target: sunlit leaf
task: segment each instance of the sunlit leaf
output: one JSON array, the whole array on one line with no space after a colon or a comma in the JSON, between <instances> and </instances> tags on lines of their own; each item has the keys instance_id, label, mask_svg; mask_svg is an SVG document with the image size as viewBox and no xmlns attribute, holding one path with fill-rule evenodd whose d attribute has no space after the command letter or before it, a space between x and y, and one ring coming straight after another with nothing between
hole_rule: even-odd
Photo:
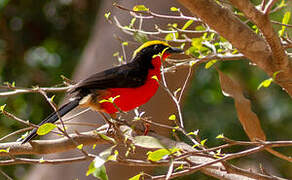
<instances>
[{"instance_id":1,"label":"sunlit leaf","mask_svg":"<svg viewBox=\"0 0 292 180\"><path fill-rule=\"evenodd\" d=\"M257 88L258 91L261 87L269 87L272 82L273 82L273 78L268 78L270 79L267 79L261 82Z\"/></svg>"},{"instance_id":2,"label":"sunlit leaf","mask_svg":"<svg viewBox=\"0 0 292 180\"><path fill-rule=\"evenodd\" d=\"M105 15L104 15L106 19L110 19L109 18L111 14L111 12L107 12L109 13L105 13Z\"/></svg>"},{"instance_id":3,"label":"sunlit leaf","mask_svg":"<svg viewBox=\"0 0 292 180\"><path fill-rule=\"evenodd\" d=\"M44 163L45 161L43 157L42 156L39 160L40 163Z\"/></svg>"},{"instance_id":4,"label":"sunlit leaf","mask_svg":"<svg viewBox=\"0 0 292 180\"><path fill-rule=\"evenodd\" d=\"M176 7L171 7L170 10L174 12L179 11L180 11L180 9Z\"/></svg>"},{"instance_id":5,"label":"sunlit leaf","mask_svg":"<svg viewBox=\"0 0 292 180\"><path fill-rule=\"evenodd\" d=\"M77 150L78 149L82 150L83 148L83 144L81 144L77 146Z\"/></svg>"},{"instance_id":6,"label":"sunlit leaf","mask_svg":"<svg viewBox=\"0 0 292 180\"><path fill-rule=\"evenodd\" d=\"M171 152L167 149L163 148L164 149L160 149L152 152L151 151L146 154L148 155L147 159L151 161L155 162L159 161L168 155L170 155Z\"/></svg>"},{"instance_id":7,"label":"sunlit leaf","mask_svg":"<svg viewBox=\"0 0 292 180\"><path fill-rule=\"evenodd\" d=\"M137 146L138 146L146 148L164 148L164 147L159 141L159 140L153 137L149 136L138 136L134 137L133 143Z\"/></svg>"},{"instance_id":8,"label":"sunlit leaf","mask_svg":"<svg viewBox=\"0 0 292 180\"><path fill-rule=\"evenodd\" d=\"M6 106L6 104L5 104L1 106L0 107L0 111L3 112Z\"/></svg>"},{"instance_id":9,"label":"sunlit leaf","mask_svg":"<svg viewBox=\"0 0 292 180\"><path fill-rule=\"evenodd\" d=\"M216 136L217 139L221 139L225 137L224 136L223 134L220 134Z\"/></svg>"},{"instance_id":10,"label":"sunlit leaf","mask_svg":"<svg viewBox=\"0 0 292 180\"><path fill-rule=\"evenodd\" d=\"M128 179L131 180L140 180L140 177L145 173L142 172Z\"/></svg>"},{"instance_id":11,"label":"sunlit leaf","mask_svg":"<svg viewBox=\"0 0 292 180\"><path fill-rule=\"evenodd\" d=\"M205 139L203 140L199 143L203 146L204 146L207 140L208 139Z\"/></svg>"},{"instance_id":12,"label":"sunlit leaf","mask_svg":"<svg viewBox=\"0 0 292 180\"><path fill-rule=\"evenodd\" d=\"M156 75L155 75L151 77L153 79L157 81L159 81Z\"/></svg>"},{"instance_id":13,"label":"sunlit leaf","mask_svg":"<svg viewBox=\"0 0 292 180\"><path fill-rule=\"evenodd\" d=\"M176 120L176 116L173 114L171 115L170 115L168 119L170 120L174 120L172 121Z\"/></svg>"},{"instance_id":14,"label":"sunlit leaf","mask_svg":"<svg viewBox=\"0 0 292 180\"><path fill-rule=\"evenodd\" d=\"M194 21L192 20L188 20L184 25L182 28L182 30L184 30L188 28Z\"/></svg>"},{"instance_id":15,"label":"sunlit leaf","mask_svg":"<svg viewBox=\"0 0 292 180\"><path fill-rule=\"evenodd\" d=\"M218 60L214 59L215 60L211 60L205 64L205 69L208 69L214 65Z\"/></svg>"},{"instance_id":16,"label":"sunlit leaf","mask_svg":"<svg viewBox=\"0 0 292 180\"><path fill-rule=\"evenodd\" d=\"M137 5L133 7L133 11L149 11L149 8L147 8L143 5Z\"/></svg>"},{"instance_id":17,"label":"sunlit leaf","mask_svg":"<svg viewBox=\"0 0 292 180\"><path fill-rule=\"evenodd\" d=\"M49 133L51 131L57 127L55 124L51 123L46 123L42 125L37 129L37 134L40 135L45 135Z\"/></svg>"},{"instance_id":18,"label":"sunlit leaf","mask_svg":"<svg viewBox=\"0 0 292 180\"><path fill-rule=\"evenodd\" d=\"M282 24L286 24L285 25L289 24L290 17L291 15L290 11L287 11L284 15L283 19L282 20ZM283 36L286 28L286 26L282 25L282 28L279 32L279 36Z\"/></svg>"}]
</instances>

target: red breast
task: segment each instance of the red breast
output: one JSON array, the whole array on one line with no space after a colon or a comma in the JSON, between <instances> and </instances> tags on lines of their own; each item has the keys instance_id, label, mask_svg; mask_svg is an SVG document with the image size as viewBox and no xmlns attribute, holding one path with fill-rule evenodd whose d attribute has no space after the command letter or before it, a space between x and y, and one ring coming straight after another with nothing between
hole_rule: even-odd
<instances>
[{"instance_id":1,"label":"red breast","mask_svg":"<svg viewBox=\"0 0 292 180\"><path fill-rule=\"evenodd\" d=\"M145 84L139 87L135 88L114 88L108 89L106 95L101 97L100 99L106 99L117 97L114 101L114 103L108 102L106 102L100 103L100 109L101 109L110 114L112 114L117 112L119 111L115 108L114 104L118 107L121 110L126 112L131 110L144 104L150 100L152 96L153 97L157 90L159 86L158 82L154 79L153 80L153 76L156 76L160 81L161 77L161 72L160 70L161 66L161 62L160 55L152 59L152 64L154 67L153 69L149 69L147 77ZM165 59L168 55L168 54L164 54L163 59Z\"/></svg>"}]
</instances>

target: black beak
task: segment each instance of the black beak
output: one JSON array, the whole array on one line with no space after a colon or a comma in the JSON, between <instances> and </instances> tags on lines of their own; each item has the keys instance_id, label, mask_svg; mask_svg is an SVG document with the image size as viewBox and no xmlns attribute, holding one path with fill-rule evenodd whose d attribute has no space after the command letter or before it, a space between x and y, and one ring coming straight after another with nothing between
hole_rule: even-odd
<instances>
[{"instance_id":1,"label":"black beak","mask_svg":"<svg viewBox=\"0 0 292 180\"><path fill-rule=\"evenodd\" d=\"M182 49L173 47L169 47L166 51L166 52L171 54L172 53L183 53L184 51Z\"/></svg>"}]
</instances>

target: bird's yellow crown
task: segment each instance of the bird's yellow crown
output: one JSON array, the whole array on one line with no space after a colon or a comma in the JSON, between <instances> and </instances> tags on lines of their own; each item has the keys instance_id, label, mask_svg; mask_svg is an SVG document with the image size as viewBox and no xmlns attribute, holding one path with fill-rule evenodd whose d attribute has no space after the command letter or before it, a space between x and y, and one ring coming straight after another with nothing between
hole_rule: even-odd
<instances>
[{"instance_id":1,"label":"bird's yellow crown","mask_svg":"<svg viewBox=\"0 0 292 180\"><path fill-rule=\"evenodd\" d=\"M169 47L170 45L165 42L157 40L152 40L154 41L149 41L143 44L138 48L134 51L133 56L134 58L136 56L138 52L139 52L143 49L152 45L159 44L161 44Z\"/></svg>"}]
</instances>

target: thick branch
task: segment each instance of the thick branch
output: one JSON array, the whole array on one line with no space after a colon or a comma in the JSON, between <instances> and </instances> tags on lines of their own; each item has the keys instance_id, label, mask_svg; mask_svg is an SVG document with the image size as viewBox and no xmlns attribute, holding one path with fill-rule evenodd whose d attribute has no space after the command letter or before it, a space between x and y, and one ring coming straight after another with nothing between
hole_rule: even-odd
<instances>
[{"instance_id":1,"label":"thick branch","mask_svg":"<svg viewBox=\"0 0 292 180\"><path fill-rule=\"evenodd\" d=\"M292 83L290 82L292 78L292 70L291 66L287 62L287 57L284 58L282 48L278 49L277 43L275 43L273 47L267 43L264 39L250 29L247 25L242 22L229 10L218 5L215 1L211 0L177 0L192 12L192 13L200 18L213 29L225 38L245 56L271 76L277 71L282 70L277 76L277 83L281 86L292 96ZM278 58L275 63L273 56ZM269 34L271 30L267 30L267 34ZM272 38L269 35L265 38ZM273 52L278 50L280 52Z\"/></svg>"},{"instance_id":2,"label":"thick branch","mask_svg":"<svg viewBox=\"0 0 292 180\"><path fill-rule=\"evenodd\" d=\"M31 141L30 143L22 144L20 142L2 143L0 145L0 149L5 149L9 148L9 154L15 155L32 154L49 154L63 152L73 149L76 149L76 145L69 139L64 137L65 138L61 138L52 140L39 140ZM91 132L80 133L79 135L75 134L70 135L73 140L79 144L87 145L98 144L104 144L108 142L101 138L100 137L95 131L89 131ZM0 156L7 156L7 153L4 152L0 152Z\"/></svg>"}]
</instances>

